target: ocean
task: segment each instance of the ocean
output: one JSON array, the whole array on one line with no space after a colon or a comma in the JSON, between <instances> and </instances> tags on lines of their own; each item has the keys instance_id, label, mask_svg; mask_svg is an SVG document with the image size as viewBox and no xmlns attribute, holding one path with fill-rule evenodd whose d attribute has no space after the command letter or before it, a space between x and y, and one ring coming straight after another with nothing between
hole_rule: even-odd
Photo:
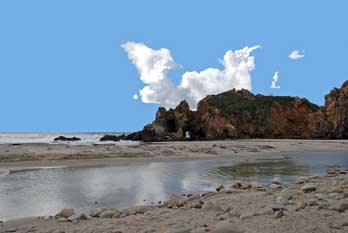
<instances>
[{"instance_id":1,"label":"ocean","mask_svg":"<svg viewBox=\"0 0 348 233\"><path fill-rule=\"evenodd\" d=\"M96 144L109 143L111 142L100 142L99 139L106 134L119 135L123 134L125 132L96 132L74 133L64 133L60 132L58 133L0 133L0 144L29 143L37 143L60 144L78 144L76 145L85 144ZM57 136L76 137L81 138L81 141L67 142L62 141L54 142L54 138L59 137ZM115 143L125 143L121 141Z\"/></svg>"}]
</instances>

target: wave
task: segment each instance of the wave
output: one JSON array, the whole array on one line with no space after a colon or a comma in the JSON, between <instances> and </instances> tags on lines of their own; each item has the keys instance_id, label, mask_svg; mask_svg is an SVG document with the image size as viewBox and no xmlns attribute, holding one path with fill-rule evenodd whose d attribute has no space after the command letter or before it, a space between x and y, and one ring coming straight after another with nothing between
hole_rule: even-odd
<instances>
[{"instance_id":1,"label":"wave","mask_svg":"<svg viewBox=\"0 0 348 233\"><path fill-rule=\"evenodd\" d=\"M99 142L100 138L106 134L120 135L124 133L116 132L112 133L108 132L109 133L101 132L95 133L0 133L0 144L17 144L34 143L57 144L71 144L75 145L86 144L104 144L106 143L109 144L113 142ZM54 138L62 135L63 136L71 137L75 136L76 137L81 138L81 141L68 142L62 141L54 142ZM119 144L130 143L128 142L124 142L116 142L114 143Z\"/></svg>"}]
</instances>

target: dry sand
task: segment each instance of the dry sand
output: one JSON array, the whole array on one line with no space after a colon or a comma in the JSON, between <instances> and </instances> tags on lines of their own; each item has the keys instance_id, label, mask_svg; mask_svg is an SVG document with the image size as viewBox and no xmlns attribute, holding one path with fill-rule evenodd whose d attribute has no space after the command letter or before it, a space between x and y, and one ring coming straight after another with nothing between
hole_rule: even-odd
<instances>
[{"instance_id":1,"label":"dry sand","mask_svg":"<svg viewBox=\"0 0 348 233\"><path fill-rule=\"evenodd\" d=\"M237 155L255 155L266 154L281 155L290 152L315 151L348 151L348 140L281 140L251 139L249 140L202 141L178 142L144 143L136 145L125 145L105 144L83 145L45 144L12 144L0 145L0 168L13 169L27 167L60 166L89 166L126 164L130 162L137 162L167 160L180 159L220 159L232 158Z\"/></svg>"}]
</instances>

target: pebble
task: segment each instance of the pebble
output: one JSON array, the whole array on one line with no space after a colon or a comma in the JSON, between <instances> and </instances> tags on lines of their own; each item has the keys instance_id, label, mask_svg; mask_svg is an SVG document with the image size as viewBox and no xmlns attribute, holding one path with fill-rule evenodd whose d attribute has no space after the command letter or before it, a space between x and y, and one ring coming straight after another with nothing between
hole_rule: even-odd
<instances>
[{"instance_id":1,"label":"pebble","mask_svg":"<svg viewBox=\"0 0 348 233\"><path fill-rule=\"evenodd\" d=\"M304 184L308 182L308 178L304 177L300 177L302 178L298 178L296 181L297 184Z\"/></svg>"},{"instance_id":2,"label":"pebble","mask_svg":"<svg viewBox=\"0 0 348 233\"><path fill-rule=\"evenodd\" d=\"M301 187L301 191L303 191L305 193L313 192L317 190L317 187L313 184L306 184Z\"/></svg>"},{"instance_id":3,"label":"pebble","mask_svg":"<svg viewBox=\"0 0 348 233\"><path fill-rule=\"evenodd\" d=\"M278 190L283 188L282 185L276 184L271 184L269 187L274 190Z\"/></svg>"},{"instance_id":4,"label":"pebble","mask_svg":"<svg viewBox=\"0 0 348 233\"><path fill-rule=\"evenodd\" d=\"M69 219L65 218L61 217L63 218L59 218L55 221L60 222L68 222L68 220Z\"/></svg>"},{"instance_id":5,"label":"pebble","mask_svg":"<svg viewBox=\"0 0 348 233\"><path fill-rule=\"evenodd\" d=\"M282 183L279 178L275 178L272 180L272 184L282 185Z\"/></svg>"},{"instance_id":6,"label":"pebble","mask_svg":"<svg viewBox=\"0 0 348 233\"><path fill-rule=\"evenodd\" d=\"M275 220L276 219L280 218L284 216L284 211L282 210L278 211L277 211L274 216Z\"/></svg>"}]
</instances>

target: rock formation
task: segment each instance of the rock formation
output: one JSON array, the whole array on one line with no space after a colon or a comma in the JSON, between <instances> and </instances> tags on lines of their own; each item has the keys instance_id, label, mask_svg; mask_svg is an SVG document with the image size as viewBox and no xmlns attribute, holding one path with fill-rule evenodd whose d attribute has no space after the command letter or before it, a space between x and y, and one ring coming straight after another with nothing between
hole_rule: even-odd
<instances>
[{"instance_id":1,"label":"rock formation","mask_svg":"<svg viewBox=\"0 0 348 233\"><path fill-rule=\"evenodd\" d=\"M325 96L325 105L326 113L328 120L330 124L330 129L329 133L331 138L348 138L348 81L345 81L342 85L342 87L338 89L339 88L334 88L329 94Z\"/></svg>"},{"instance_id":2,"label":"rock formation","mask_svg":"<svg viewBox=\"0 0 348 233\"><path fill-rule=\"evenodd\" d=\"M70 137L60 136L55 138L54 137L54 141L80 141L81 139L77 137L73 136L75 137Z\"/></svg>"},{"instance_id":3,"label":"rock formation","mask_svg":"<svg viewBox=\"0 0 348 233\"><path fill-rule=\"evenodd\" d=\"M331 138L348 138L348 80L339 89L335 88L325 97L325 106L320 107L303 98L284 96L265 96L259 94L255 95L246 90L232 90L216 95L209 95L198 103L197 111L191 111L186 101L182 101L175 109L166 110L162 107L157 111L156 118L152 124L146 125L142 131L133 133L123 137L128 140L156 141L185 140L187 135L190 134L190 140L206 140L248 138L296 138L300 139Z\"/></svg>"},{"instance_id":4,"label":"rock formation","mask_svg":"<svg viewBox=\"0 0 348 233\"><path fill-rule=\"evenodd\" d=\"M120 141L120 140L119 136L115 135L104 135L101 139L100 137L100 141Z\"/></svg>"}]
</instances>

